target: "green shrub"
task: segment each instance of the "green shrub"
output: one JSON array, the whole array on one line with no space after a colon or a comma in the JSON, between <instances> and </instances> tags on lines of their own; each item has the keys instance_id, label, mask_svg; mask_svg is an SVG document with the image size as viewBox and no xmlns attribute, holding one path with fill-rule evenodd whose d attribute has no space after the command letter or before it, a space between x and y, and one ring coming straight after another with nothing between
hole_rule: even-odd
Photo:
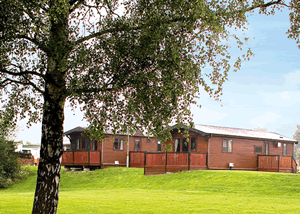
<instances>
[{"instance_id":1,"label":"green shrub","mask_svg":"<svg viewBox=\"0 0 300 214\"><path fill-rule=\"evenodd\" d=\"M0 188L5 188L11 185L14 181L24 177L26 176L26 172L24 172L23 168L22 171L20 165L17 159L18 158L16 153L15 152L15 142L6 140L2 137L0 137Z\"/></svg>"}]
</instances>

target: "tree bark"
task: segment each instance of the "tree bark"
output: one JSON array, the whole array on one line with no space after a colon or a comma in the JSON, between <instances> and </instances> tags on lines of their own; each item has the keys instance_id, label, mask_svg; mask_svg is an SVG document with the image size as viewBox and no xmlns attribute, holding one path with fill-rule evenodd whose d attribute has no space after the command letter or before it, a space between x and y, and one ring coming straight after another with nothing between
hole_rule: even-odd
<instances>
[{"instance_id":1,"label":"tree bark","mask_svg":"<svg viewBox=\"0 0 300 214\"><path fill-rule=\"evenodd\" d=\"M55 214L57 211L61 164L60 159L63 152L63 133L64 111L64 107L66 96L66 80L65 80L67 60L69 52L68 31L69 0L50 0L49 2L50 32L47 51L47 71L45 75L45 81L44 100L42 126L42 133L40 159L37 176L37 182L34 200L32 213L37 214Z\"/></svg>"},{"instance_id":2,"label":"tree bark","mask_svg":"<svg viewBox=\"0 0 300 214\"><path fill-rule=\"evenodd\" d=\"M40 156L40 162L38 168L37 182L32 213L41 214L51 214L57 212L58 198L59 185L61 168L60 158L62 154L63 150L63 131L64 109L63 100L58 97L53 98L48 92L48 90L45 91L44 102L45 107L44 109L42 125L42 136Z\"/></svg>"}]
</instances>

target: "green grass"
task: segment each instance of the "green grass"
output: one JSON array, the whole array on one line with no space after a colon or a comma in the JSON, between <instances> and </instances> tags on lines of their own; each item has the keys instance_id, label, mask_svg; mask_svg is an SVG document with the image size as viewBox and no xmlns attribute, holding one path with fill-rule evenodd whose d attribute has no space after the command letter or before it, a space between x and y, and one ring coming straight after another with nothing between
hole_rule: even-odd
<instances>
[{"instance_id":1,"label":"green grass","mask_svg":"<svg viewBox=\"0 0 300 214\"><path fill-rule=\"evenodd\" d=\"M277 213L300 213L300 175L296 174L292 174L243 171L218 171L208 170L188 172L151 176L143 176L143 169L129 168L109 168L87 172L68 172L62 171L60 189L60 197L58 209L58 214L67 213ZM36 179L36 175L31 175L25 182L16 184L12 187L8 189L0 190L0 213L30 213L32 206L34 192ZM33 173L37 168L32 168Z\"/></svg>"}]
</instances>

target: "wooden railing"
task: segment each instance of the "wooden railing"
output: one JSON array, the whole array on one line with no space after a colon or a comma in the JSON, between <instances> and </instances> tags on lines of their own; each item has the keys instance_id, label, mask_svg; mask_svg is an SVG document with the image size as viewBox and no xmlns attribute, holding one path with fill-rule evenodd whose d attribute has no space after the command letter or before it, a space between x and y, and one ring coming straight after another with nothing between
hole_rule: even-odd
<instances>
[{"instance_id":1,"label":"wooden railing","mask_svg":"<svg viewBox=\"0 0 300 214\"><path fill-rule=\"evenodd\" d=\"M271 155L258 155L258 171L278 172L297 172L297 165L293 157L291 156Z\"/></svg>"},{"instance_id":2,"label":"wooden railing","mask_svg":"<svg viewBox=\"0 0 300 214\"><path fill-rule=\"evenodd\" d=\"M62 157L62 165L65 166L100 166L101 164L101 151L64 151Z\"/></svg>"},{"instance_id":3,"label":"wooden railing","mask_svg":"<svg viewBox=\"0 0 300 214\"><path fill-rule=\"evenodd\" d=\"M207 153L189 152L183 152L179 153L171 152L145 152L144 163L144 175L162 174L170 172L174 172L194 170L205 169L207 168Z\"/></svg>"}]
</instances>

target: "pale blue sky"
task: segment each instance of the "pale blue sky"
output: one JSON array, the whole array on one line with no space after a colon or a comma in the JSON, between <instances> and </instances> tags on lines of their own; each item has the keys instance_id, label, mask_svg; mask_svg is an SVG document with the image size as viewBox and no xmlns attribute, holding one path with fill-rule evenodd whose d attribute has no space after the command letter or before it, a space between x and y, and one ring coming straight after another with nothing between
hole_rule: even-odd
<instances>
[{"instance_id":1,"label":"pale blue sky","mask_svg":"<svg viewBox=\"0 0 300 214\"><path fill-rule=\"evenodd\" d=\"M260 15L256 13L249 17L249 24L248 29L245 33L245 37L250 37L248 44L255 56L242 64L242 69L235 73L230 72L229 79L224 85L222 102L218 102L209 97L207 93L200 89L201 97L197 102L202 108L192 107L194 122L199 124L232 127L253 129L258 127L265 128L269 131L276 132L291 138L296 130L296 125L300 123L300 52L294 40L288 40L286 32L289 27L289 22L288 9L278 13L274 16L270 16ZM27 129L24 121L19 123L20 130L16 140L28 141L32 143L40 143L41 131L41 125L37 124ZM64 127L65 131L73 128L77 126L88 126L82 119L84 115L78 110L74 114L66 106ZM237 52L233 50L232 55L236 57ZM237 35L244 36L240 31Z\"/></svg>"}]
</instances>

